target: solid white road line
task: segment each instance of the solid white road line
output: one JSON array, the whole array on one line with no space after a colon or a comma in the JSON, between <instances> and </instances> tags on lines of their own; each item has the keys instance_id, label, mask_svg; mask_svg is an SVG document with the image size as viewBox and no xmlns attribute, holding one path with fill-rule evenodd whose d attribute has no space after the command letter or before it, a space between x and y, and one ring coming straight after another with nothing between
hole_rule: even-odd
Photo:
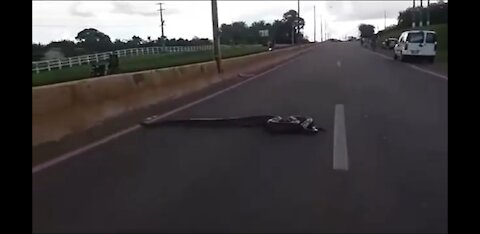
<instances>
[{"instance_id":1,"label":"solid white road line","mask_svg":"<svg viewBox=\"0 0 480 234\"><path fill-rule=\"evenodd\" d=\"M140 125L136 125L126 129L108 136L95 142L89 144L73 151L66 153L60 156L40 164L32 168L32 173L35 173L45 169L56 164L68 159L81 153L108 142L114 139L131 132L140 128Z\"/></svg>"},{"instance_id":2,"label":"solid white road line","mask_svg":"<svg viewBox=\"0 0 480 234\"><path fill-rule=\"evenodd\" d=\"M340 104L335 105L334 125L334 129L333 162L333 169L338 170L343 170L347 171L349 167L348 153L347 149L346 128L345 122L344 105Z\"/></svg>"},{"instance_id":3,"label":"solid white road line","mask_svg":"<svg viewBox=\"0 0 480 234\"><path fill-rule=\"evenodd\" d=\"M405 64L414 69L431 75L447 80L448 80L448 76L443 75L426 69L422 68L412 64ZM368 51L370 52L384 58L391 60L393 60L393 58L385 55L378 52Z\"/></svg>"},{"instance_id":4,"label":"solid white road line","mask_svg":"<svg viewBox=\"0 0 480 234\"><path fill-rule=\"evenodd\" d=\"M378 55L384 58L389 59L393 59L393 58L377 52L371 52Z\"/></svg>"},{"instance_id":5,"label":"solid white road line","mask_svg":"<svg viewBox=\"0 0 480 234\"><path fill-rule=\"evenodd\" d=\"M92 149L133 131L140 129L142 127L139 125L135 125L120 131L116 133L110 135L104 138L81 147L77 149L54 158L50 160L40 164L32 168L32 174L36 173L56 164ZM293 59L287 61L259 74L238 83L216 92L212 94L180 107L179 107L161 115L155 117L153 121L159 120L178 112L210 99L231 90L240 86L250 81L260 77L270 72L272 72L293 62L299 59L304 53L310 51L305 51Z\"/></svg>"},{"instance_id":6,"label":"solid white road line","mask_svg":"<svg viewBox=\"0 0 480 234\"><path fill-rule=\"evenodd\" d=\"M409 64L408 65L414 69L418 70L431 75L444 79L448 81L448 76L445 76L426 69L421 68L415 65Z\"/></svg>"}]
</instances>

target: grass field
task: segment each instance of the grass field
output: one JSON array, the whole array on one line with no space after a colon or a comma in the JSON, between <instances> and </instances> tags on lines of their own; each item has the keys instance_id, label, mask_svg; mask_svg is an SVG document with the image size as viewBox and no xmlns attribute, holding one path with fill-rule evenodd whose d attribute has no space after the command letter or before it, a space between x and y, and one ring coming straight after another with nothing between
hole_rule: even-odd
<instances>
[{"instance_id":1,"label":"grass field","mask_svg":"<svg viewBox=\"0 0 480 234\"><path fill-rule=\"evenodd\" d=\"M448 63L448 24L440 24L436 25L433 25L421 27L417 27L413 29L420 29L435 31L437 34L438 47L436 60L443 63ZM398 38L403 31L412 30L412 29L402 29L400 30L393 30L384 34L377 40L378 46L381 46L380 42L383 42L386 38L395 37L393 38Z\"/></svg>"},{"instance_id":2,"label":"grass field","mask_svg":"<svg viewBox=\"0 0 480 234\"><path fill-rule=\"evenodd\" d=\"M184 53L147 55L128 57L119 57L119 73L131 72L177 66L196 63L209 61L213 60L213 55L212 51L202 51L198 52L188 52ZM90 65L82 65L65 69L40 72L39 74L33 73L32 76L32 86L38 86L70 81L89 78L91 69ZM221 50L222 58L228 58L246 55L266 51L267 47L257 46L238 46Z\"/></svg>"}]
</instances>

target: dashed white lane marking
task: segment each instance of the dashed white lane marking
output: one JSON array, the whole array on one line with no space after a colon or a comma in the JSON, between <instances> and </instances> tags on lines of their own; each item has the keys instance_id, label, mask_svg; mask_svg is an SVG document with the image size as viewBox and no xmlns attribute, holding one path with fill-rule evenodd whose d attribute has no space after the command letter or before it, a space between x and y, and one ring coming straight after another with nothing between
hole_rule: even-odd
<instances>
[{"instance_id":1,"label":"dashed white lane marking","mask_svg":"<svg viewBox=\"0 0 480 234\"><path fill-rule=\"evenodd\" d=\"M348 171L349 165L347 145L346 132L345 118L344 109L344 105L340 104L335 105L334 126L334 131L333 166L333 170L343 170Z\"/></svg>"},{"instance_id":2,"label":"dashed white lane marking","mask_svg":"<svg viewBox=\"0 0 480 234\"><path fill-rule=\"evenodd\" d=\"M339 69L342 65L340 60L337 60L337 64L336 62L337 67L339 67Z\"/></svg>"}]
</instances>

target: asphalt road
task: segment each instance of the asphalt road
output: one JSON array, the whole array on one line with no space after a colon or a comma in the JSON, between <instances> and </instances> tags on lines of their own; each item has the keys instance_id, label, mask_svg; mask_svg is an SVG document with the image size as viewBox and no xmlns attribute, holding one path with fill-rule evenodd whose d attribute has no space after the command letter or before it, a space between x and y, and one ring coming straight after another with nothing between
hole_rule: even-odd
<instances>
[{"instance_id":1,"label":"asphalt road","mask_svg":"<svg viewBox=\"0 0 480 234\"><path fill-rule=\"evenodd\" d=\"M405 64L376 55L355 43L325 43L284 66L234 89L176 114L175 117L222 117L272 114L285 115L298 114L312 116L318 125L328 131L314 136L272 136L259 129L197 129L181 127L158 129L140 129L32 175L33 232L324 232L447 232L447 106L448 81L412 68ZM334 138L345 132L348 155L348 170L334 170L333 161L339 151L334 149ZM345 131L335 132L335 105L343 105Z\"/></svg>"}]
</instances>

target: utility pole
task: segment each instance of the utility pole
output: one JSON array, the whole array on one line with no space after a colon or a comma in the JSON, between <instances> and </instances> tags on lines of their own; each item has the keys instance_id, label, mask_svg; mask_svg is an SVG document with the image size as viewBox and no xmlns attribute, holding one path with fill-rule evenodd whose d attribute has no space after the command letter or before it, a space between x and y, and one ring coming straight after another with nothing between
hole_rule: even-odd
<instances>
[{"instance_id":1,"label":"utility pole","mask_svg":"<svg viewBox=\"0 0 480 234\"><path fill-rule=\"evenodd\" d=\"M386 28L386 12L384 9L384 31Z\"/></svg>"},{"instance_id":2,"label":"utility pole","mask_svg":"<svg viewBox=\"0 0 480 234\"><path fill-rule=\"evenodd\" d=\"M300 0L297 0L297 5L298 3L297 8L297 37L296 35L297 41L296 39L297 44L301 41L299 39L300 35Z\"/></svg>"},{"instance_id":3,"label":"utility pole","mask_svg":"<svg viewBox=\"0 0 480 234\"><path fill-rule=\"evenodd\" d=\"M325 35L324 40L328 40L327 29L327 22L325 19L324 25L325 23L324 27L324 31Z\"/></svg>"},{"instance_id":4,"label":"utility pole","mask_svg":"<svg viewBox=\"0 0 480 234\"><path fill-rule=\"evenodd\" d=\"M420 4L419 15L420 20L419 18L419 26L422 27L423 25L423 17L422 13L423 7L423 0L420 0Z\"/></svg>"},{"instance_id":5,"label":"utility pole","mask_svg":"<svg viewBox=\"0 0 480 234\"><path fill-rule=\"evenodd\" d=\"M212 16L213 37L213 43L214 55L217 67L217 69L218 73L222 73L221 58L220 46L220 42L219 35L220 33L218 25L217 1L218 0L211 0Z\"/></svg>"},{"instance_id":6,"label":"utility pole","mask_svg":"<svg viewBox=\"0 0 480 234\"><path fill-rule=\"evenodd\" d=\"M428 27L430 24L430 11L429 7L430 3L430 0L427 0L427 22L426 23Z\"/></svg>"},{"instance_id":7,"label":"utility pole","mask_svg":"<svg viewBox=\"0 0 480 234\"><path fill-rule=\"evenodd\" d=\"M160 18L161 26L161 37L162 51L165 51L165 42L164 29L164 25L165 21L163 19L163 10L166 10L162 8L162 4L164 3L159 3L156 5L159 5Z\"/></svg>"},{"instance_id":8,"label":"utility pole","mask_svg":"<svg viewBox=\"0 0 480 234\"><path fill-rule=\"evenodd\" d=\"M323 21L321 15L320 17L320 21L321 27L320 31L321 29L320 34L321 32L320 37L321 35L320 41L323 42Z\"/></svg>"},{"instance_id":9,"label":"utility pole","mask_svg":"<svg viewBox=\"0 0 480 234\"><path fill-rule=\"evenodd\" d=\"M415 0L413 0L412 16L412 28L415 28Z\"/></svg>"},{"instance_id":10,"label":"utility pole","mask_svg":"<svg viewBox=\"0 0 480 234\"><path fill-rule=\"evenodd\" d=\"M316 42L316 13L315 4L314 7L314 42Z\"/></svg>"}]
</instances>

